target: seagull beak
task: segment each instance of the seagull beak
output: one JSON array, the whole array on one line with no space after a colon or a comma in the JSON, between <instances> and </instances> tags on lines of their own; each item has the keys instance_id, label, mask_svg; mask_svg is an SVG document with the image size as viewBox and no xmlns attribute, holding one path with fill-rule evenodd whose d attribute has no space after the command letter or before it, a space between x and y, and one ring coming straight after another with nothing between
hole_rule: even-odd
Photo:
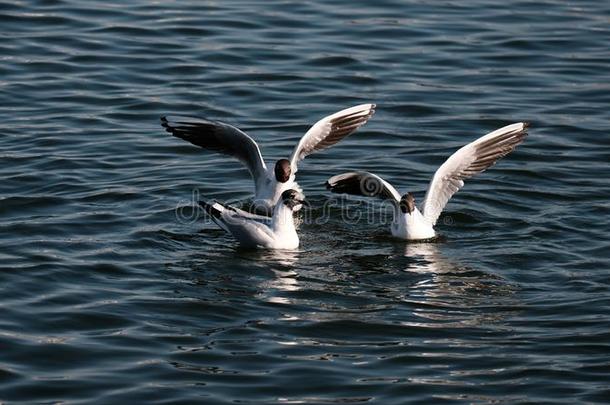
<instances>
[{"instance_id":1,"label":"seagull beak","mask_svg":"<svg viewBox=\"0 0 610 405\"><path fill-rule=\"evenodd\" d=\"M294 202L296 203L295 207L299 207L294 211L297 211L301 209L303 205L309 205L309 203L305 198L305 196L301 193L300 193L295 197Z\"/></svg>"}]
</instances>

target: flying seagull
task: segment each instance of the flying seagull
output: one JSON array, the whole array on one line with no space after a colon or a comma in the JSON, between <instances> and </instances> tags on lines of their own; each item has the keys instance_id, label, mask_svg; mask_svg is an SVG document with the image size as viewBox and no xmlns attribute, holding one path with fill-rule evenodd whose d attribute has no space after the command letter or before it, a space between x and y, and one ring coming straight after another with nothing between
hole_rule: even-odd
<instances>
[{"instance_id":1,"label":"flying seagull","mask_svg":"<svg viewBox=\"0 0 610 405\"><path fill-rule=\"evenodd\" d=\"M242 246L252 248L289 249L296 249L299 245L299 239L295 227L293 213L301 208L304 201L304 196L298 190L290 189L283 192L275 206L271 217L257 215L217 202L199 202L217 225L234 236Z\"/></svg>"},{"instance_id":2,"label":"flying seagull","mask_svg":"<svg viewBox=\"0 0 610 405\"><path fill-rule=\"evenodd\" d=\"M338 112L320 120L308 130L295 147L289 159L281 159L268 169L262 157L258 144L247 134L235 127L225 123L203 119L175 116L161 116L161 123L168 133L208 150L235 157L241 161L249 171L255 183L254 205L257 211L270 214L283 192L290 189L302 190L295 181L298 162L311 153L328 148L349 135L367 122L374 113L375 104L362 104Z\"/></svg>"},{"instance_id":3,"label":"flying seagull","mask_svg":"<svg viewBox=\"0 0 610 405\"><path fill-rule=\"evenodd\" d=\"M333 192L381 198L392 202L396 209L391 228L392 235L399 238L409 240L421 240L433 238L436 234L433 227L450 198L464 185L464 180L484 171L512 151L523 141L527 134L528 123L522 122L506 126L490 133L462 147L447 159L439 168L434 175L429 185L420 211L416 206L414 196L410 193L406 193L402 197L394 187L377 175L366 172L349 172L331 177L326 183L326 187Z\"/></svg>"}]
</instances>

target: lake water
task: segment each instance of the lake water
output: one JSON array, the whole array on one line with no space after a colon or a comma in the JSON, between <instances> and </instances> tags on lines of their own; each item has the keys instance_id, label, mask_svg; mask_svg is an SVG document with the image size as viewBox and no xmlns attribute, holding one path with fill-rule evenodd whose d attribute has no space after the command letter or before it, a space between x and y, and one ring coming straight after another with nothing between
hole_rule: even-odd
<instances>
[{"instance_id":1,"label":"lake water","mask_svg":"<svg viewBox=\"0 0 610 405\"><path fill-rule=\"evenodd\" d=\"M602 403L610 400L610 3L601 1L373 1L258 2L252 1L108 2L65 0L15 1L0 3L0 403L7 403L341 403L403 404L410 403ZM301 249L293 253L245 250L191 207L194 198L240 202L252 196L252 183L242 166L169 136L159 124L159 115L179 113L221 120L239 126L260 142L263 153L270 161L286 156L307 128L324 115L364 102L378 103L377 114L361 130L329 150L310 156L300 166L299 181L320 221L300 220ZM387 212L374 202L349 199L322 211L330 196L322 184L332 175L353 169L373 171L420 200L435 169L457 148L496 128L516 121L532 121L530 135L516 151L468 184L451 200L437 228L443 236L437 243L409 244L388 237Z\"/></svg>"}]
</instances>

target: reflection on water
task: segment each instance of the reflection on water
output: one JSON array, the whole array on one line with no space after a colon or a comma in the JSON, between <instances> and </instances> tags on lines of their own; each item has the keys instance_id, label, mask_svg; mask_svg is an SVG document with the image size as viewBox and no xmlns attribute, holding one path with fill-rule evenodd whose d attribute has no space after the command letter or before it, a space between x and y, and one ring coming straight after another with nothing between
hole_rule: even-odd
<instances>
[{"instance_id":1,"label":"reflection on water","mask_svg":"<svg viewBox=\"0 0 610 405\"><path fill-rule=\"evenodd\" d=\"M436 321L457 322L463 325L470 326L499 321L518 310L519 304L515 297L516 288L501 277L465 266L447 258L439 251L443 244L435 243L406 243L401 253L412 260L405 270L426 276L410 287L410 301L422 305L414 310L415 314L423 318Z\"/></svg>"},{"instance_id":2,"label":"reflection on water","mask_svg":"<svg viewBox=\"0 0 610 405\"><path fill-rule=\"evenodd\" d=\"M0 21L9 38L0 41L0 107L3 121L0 148L0 403L77 403L85 398L102 403L250 403L306 402L435 403L442 397L457 403L567 402L565 393L574 393L579 402L601 402L608 397L608 320L610 316L607 236L610 229L607 125L610 120L608 82L610 1L425 2L419 1L319 2L157 2L134 0L117 6L78 1L8 1L0 5ZM312 206L298 214L300 252L247 252L236 248L236 240L208 220L195 221L198 198L240 203L252 196L252 181L238 161L198 149L164 133L157 117L167 114L201 116L238 125L259 142L263 154L274 160L285 156L318 117L367 101L379 104L375 117L350 138L299 163L299 182ZM437 228L451 237L447 243L407 244L390 240L382 203L353 199L326 206L330 195L323 185L330 175L353 170L369 170L422 200L432 173L466 140L509 123L532 119L531 137L503 163L470 183L452 199ZM526 399L513 397L516 386Z\"/></svg>"},{"instance_id":3,"label":"reflection on water","mask_svg":"<svg viewBox=\"0 0 610 405\"><path fill-rule=\"evenodd\" d=\"M413 263L405 270L420 273L435 273L433 274L444 273L453 271L457 267L440 255L437 243L430 243L424 242L420 243L414 242L416 243L405 243L403 255L413 260Z\"/></svg>"},{"instance_id":4,"label":"reflection on water","mask_svg":"<svg viewBox=\"0 0 610 405\"><path fill-rule=\"evenodd\" d=\"M298 262L300 253L301 252L292 250L272 250L268 249L260 250L246 250L238 249L244 259L265 263L272 267L276 266L281 269L291 270Z\"/></svg>"},{"instance_id":5,"label":"reflection on water","mask_svg":"<svg viewBox=\"0 0 610 405\"><path fill-rule=\"evenodd\" d=\"M261 299L270 303L283 304L291 304L290 298L286 296L286 292L294 292L301 289L297 280L298 273L294 270L294 266L298 263L299 252L295 251L279 250L267 250L248 253L251 257L269 264L269 270L274 274L271 278L261 282L259 288L260 292L259 296Z\"/></svg>"},{"instance_id":6,"label":"reflection on water","mask_svg":"<svg viewBox=\"0 0 610 405\"><path fill-rule=\"evenodd\" d=\"M295 267L298 263L300 252L289 250L250 250L238 249L241 258L255 263L259 263L267 268L272 274L264 278L257 287L259 292L257 296L264 301L271 303L288 304L291 302L289 298L285 296L286 292L298 291L300 288L297 279L298 274Z\"/></svg>"},{"instance_id":7,"label":"reflection on water","mask_svg":"<svg viewBox=\"0 0 610 405\"><path fill-rule=\"evenodd\" d=\"M395 322L405 325L432 328L480 326L500 322L521 309L515 295L517 288L498 274L475 269L472 264L464 265L446 256L444 243L395 243L382 254L365 251L340 257L333 250L313 252L229 249L223 252L224 258L196 255L192 257L193 276L197 285L215 286L216 294L223 295L217 299L235 297L260 300L273 305L283 305L274 319L325 322L353 320L384 324ZM228 262L232 263L230 268L223 266Z\"/></svg>"},{"instance_id":8,"label":"reflection on water","mask_svg":"<svg viewBox=\"0 0 610 405\"><path fill-rule=\"evenodd\" d=\"M293 292L301 289L297 280L297 273L291 270L281 271L273 269L272 270L274 274L274 278L265 283L261 284L262 291L261 292L261 298L271 303L290 304L291 302L290 298L283 296L283 292Z\"/></svg>"}]
</instances>

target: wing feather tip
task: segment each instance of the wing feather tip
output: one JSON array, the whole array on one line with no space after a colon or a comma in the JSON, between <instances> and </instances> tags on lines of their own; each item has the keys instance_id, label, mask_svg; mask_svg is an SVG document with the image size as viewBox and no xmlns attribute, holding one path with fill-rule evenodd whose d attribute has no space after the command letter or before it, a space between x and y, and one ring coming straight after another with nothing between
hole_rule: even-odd
<instances>
[{"instance_id":1,"label":"wing feather tip","mask_svg":"<svg viewBox=\"0 0 610 405\"><path fill-rule=\"evenodd\" d=\"M212 203L205 201L201 200L197 202L205 211L207 213L211 216L218 219L221 215L221 211L214 205L218 204L216 202Z\"/></svg>"},{"instance_id":2,"label":"wing feather tip","mask_svg":"<svg viewBox=\"0 0 610 405\"><path fill-rule=\"evenodd\" d=\"M167 129L168 131L169 127L169 122L166 115L160 117L161 126Z\"/></svg>"}]
</instances>

